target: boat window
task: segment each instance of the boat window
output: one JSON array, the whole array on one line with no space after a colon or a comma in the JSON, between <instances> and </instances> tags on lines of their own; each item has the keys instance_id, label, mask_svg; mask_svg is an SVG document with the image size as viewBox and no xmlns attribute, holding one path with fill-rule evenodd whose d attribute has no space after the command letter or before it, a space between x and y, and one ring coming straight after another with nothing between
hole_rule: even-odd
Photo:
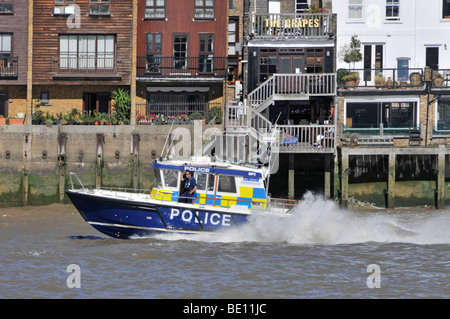
<instances>
[{"instance_id":1,"label":"boat window","mask_svg":"<svg viewBox=\"0 0 450 319\"><path fill-rule=\"evenodd\" d=\"M213 191L214 189L215 184L214 183L215 179L215 175L211 174L209 174L208 183L208 191Z\"/></svg>"},{"instance_id":2,"label":"boat window","mask_svg":"<svg viewBox=\"0 0 450 319\"><path fill-rule=\"evenodd\" d=\"M163 170L164 177L165 187L177 187L178 183L178 171L173 170L169 170L165 169L166 170Z\"/></svg>"},{"instance_id":3,"label":"boat window","mask_svg":"<svg viewBox=\"0 0 450 319\"><path fill-rule=\"evenodd\" d=\"M220 175L219 180L218 187L218 191L221 192L225 192L236 193L236 189L235 180L234 176L224 175Z\"/></svg>"},{"instance_id":4,"label":"boat window","mask_svg":"<svg viewBox=\"0 0 450 319\"><path fill-rule=\"evenodd\" d=\"M162 184L161 173L160 169L155 167L154 170L155 170L155 174L157 185L158 187L162 187Z\"/></svg>"},{"instance_id":5,"label":"boat window","mask_svg":"<svg viewBox=\"0 0 450 319\"><path fill-rule=\"evenodd\" d=\"M195 176L197 184L197 190L202 191L204 191L206 189L207 175L207 174L200 173L196 173Z\"/></svg>"}]
</instances>

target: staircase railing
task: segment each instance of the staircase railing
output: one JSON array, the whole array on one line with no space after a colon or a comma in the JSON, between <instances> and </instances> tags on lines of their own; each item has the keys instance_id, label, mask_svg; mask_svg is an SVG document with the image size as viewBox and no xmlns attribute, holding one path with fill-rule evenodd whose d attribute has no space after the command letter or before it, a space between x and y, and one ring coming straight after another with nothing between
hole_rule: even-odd
<instances>
[{"instance_id":1,"label":"staircase railing","mask_svg":"<svg viewBox=\"0 0 450 319\"><path fill-rule=\"evenodd\" d=\"M319 74L275 74L260 85L254 90L248 94L248 104L251 108L256 109L265 102L277 95L289 95L289 98L295 98L303 95L332 96L336 94L336 73L321 73Z\"/></svg>"}]
</instances>

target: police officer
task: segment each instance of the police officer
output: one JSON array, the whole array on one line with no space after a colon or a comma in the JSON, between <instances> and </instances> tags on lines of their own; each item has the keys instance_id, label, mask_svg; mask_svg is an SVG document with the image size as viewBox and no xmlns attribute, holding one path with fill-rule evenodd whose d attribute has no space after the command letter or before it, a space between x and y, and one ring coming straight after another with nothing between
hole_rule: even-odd
<instances>
[{"instance_id":1,"label":"police officer","mask_svg":"<svg viewBox=\"0 0 450 319\"><path fill-rule=\"evenodd\" d=\"M182 182L184 182L184 188L183 192L180 196L179 198L179 202L184 203L192 203L194 195L195 192L197 188L197 184L195 179L190 171L186 171L184 178L182 175Z\"/></svg>"}]
</instances>

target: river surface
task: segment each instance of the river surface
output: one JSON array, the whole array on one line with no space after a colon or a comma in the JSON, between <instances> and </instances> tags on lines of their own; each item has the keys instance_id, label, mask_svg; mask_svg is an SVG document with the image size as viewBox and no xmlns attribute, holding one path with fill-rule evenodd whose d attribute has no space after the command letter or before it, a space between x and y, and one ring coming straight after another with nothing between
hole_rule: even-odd
<instances>
[{"instance_id":1,"label":"river surface","mask_svg":"<svg viewBox=\"0 0 450 319\"><path fill-rule=\"evenodd\" d=\"M72 205L55 204L43 207L0 208L0 298L75 298L124 298L195 299L199 298L232 299L239 298L264 299L355 298L450 298L450 211L429 209L363 210L342 210L334 202L309 194L289 217L257 217L244 227L223 233L211 235L169 235L128 240L111 239L98 232L83 220Z\"/></svg>"}]
</instances>

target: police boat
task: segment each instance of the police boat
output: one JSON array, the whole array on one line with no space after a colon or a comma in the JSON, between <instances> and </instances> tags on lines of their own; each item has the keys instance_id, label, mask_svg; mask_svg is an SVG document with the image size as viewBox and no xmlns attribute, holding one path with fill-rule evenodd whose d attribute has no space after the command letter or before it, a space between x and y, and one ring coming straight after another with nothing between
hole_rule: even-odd
<instances>
[{"instance_id":1,"label":"police boat","mask_svg":"<svg viewBox=\"0 0 450 319\"><path fill-rule=\"evenodd\" d=\"M224 230L246 223L253 214L279 214L283 215L295 206L295 202L286 200L270 199L266 189L269 172L268 168L233 164L212 162L208 160L195 158L188 161L172 160L156 161L152 164L156 178L156 186L151 189L138 191L134 190L105 188L91 189L85 188L76 174L71 171L70 176L71 189L66 190L67 195L84 219L97 230L106 235L116 238L129 238L150 236L157 233L200 233ZM191 172L196 182L196 188L189 203L182 203L182 176L185 171ZM80 188L75 188L73 178L78 182Z\"/></svg>"}]
</instances>

